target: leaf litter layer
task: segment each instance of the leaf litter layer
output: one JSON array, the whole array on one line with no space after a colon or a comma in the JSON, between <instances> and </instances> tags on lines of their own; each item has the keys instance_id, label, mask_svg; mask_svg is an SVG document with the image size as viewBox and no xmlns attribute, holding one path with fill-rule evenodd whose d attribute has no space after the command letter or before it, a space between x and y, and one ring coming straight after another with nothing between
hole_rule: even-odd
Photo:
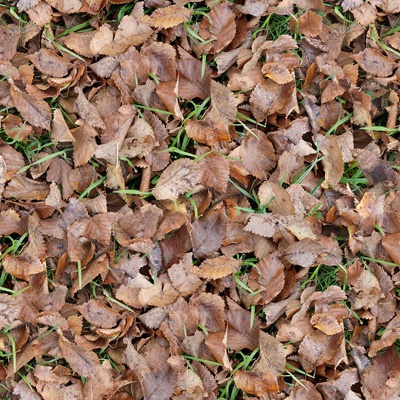
<instances>
[{"instance_id":1,"label":"leaf litter layer","mask_svg":"<svg viewBox=\"0 0 400 400\"><path fill-rule=\"evenodd\" d=\"M2 196L0 215L0 392L3 399L240 399L397 399L400 395L400 314L397 307L400 290L399 148L400 6L397 1L248 0L234 1L17 0L0 3L0 189Z\"/></svg>"}]
</instances>

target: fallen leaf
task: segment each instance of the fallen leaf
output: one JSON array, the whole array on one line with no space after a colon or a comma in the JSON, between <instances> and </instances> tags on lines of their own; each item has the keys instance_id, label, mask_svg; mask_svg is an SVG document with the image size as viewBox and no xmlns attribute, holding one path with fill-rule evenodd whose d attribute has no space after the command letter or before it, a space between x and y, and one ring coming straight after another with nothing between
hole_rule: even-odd
<instances>
[{"instance_id":1,"label":"fallen leaf","mask_svg":"<svg viewBox=\"0 0 400 400\"><path fill-rule=\"evenodd\" d=\"M12 84L10 88L11 97L17 110L21 113L22 117L34 126L50 130L51 116L51 111L49 105L43 100L33 95L26 93L24 93L20 90L13 84Z\"/></svg>"},{"instance_id":2,"label":"fallen leaf","mask_svg":"<svg viewBox=\"0 0 400 400\"><path fill-rule=\"evenodd\" d=\"M295 214L295 206L288 192L280 185L269 181L265 181L260 185L258 192L258 197L260 201L260 206L266 206L273 212L285 214Z\"/></svg>"},{"instance_id":3,"label":"fallen leaf","mask_svg":"<svg viewBox=\"0 0 400 400\"><path fill-rule=\"evenodd\" d=\"M21 315L22 307L21 309L21 304L18 300L11 296L6 294L0 294L0 329L11 327L15 323Z\"/></svg>"},{"instance_id":4,"label":"fallen leaf","mask_svg":"<svg viewBox=\"0 0 400 400\"><path fill-rule=\"evenodd\" d=\"M157 368L152 371L150 370L144 357L138 353L128 339L124 339L124 343L127 345L123 357L123 362L127 364L130 369L135 372L136 376L138 376L143 393L146 399L151 400L169 400L173 394L176 383L177 376L168 362L160 364Z\"/></svg>"},{"instance_id":5,"label":"fallen leaf","mask_svg":"<svg viewBox=\"0 0 400 400\"><path fill-rule=\"evenodd\" d=\"M114 36L111 28L106 25L102 25L100 28L90 41L90 51L95 55L101 54L109 56L113 56L124 53L130 46L137 46L142 44L152 35L153 31L148 24L135 18L134 16L125 15L122 19Z\"/></svg>"},{"instance_id":6,"label":"fallen leaf","mask_svg":"<svg viewBox=\"0 0 400 400\"><path fill-rule=\"evenodd\" d=\"M322 17L319 15L309 10L307 10L304 14L299 17L298 22L299 26L298 29L300 34L310 37L314 37L319 35L322 30Z\"/></svg>"},{"instance_id":7,"label":"fallen leaf","mask_svg":"<svg viewBox=\"0 0 400 400\"><path fill-rule=\"evenodd\" d=\"M76 91L79 94L75 101L74 105L74 109L88 125L92 127L96 127L104 130L106 126L100 116L96 107L88 101L81 88L77 88Z\"/></svg>"},{"instance_id":8,"label":"fallen leaf","mask_svg":"<svg viewBox=\"0 0 400 400\"><path fill-rule=\"evenodd\" d=\"M76 167L86 164L94 155L96 151L97 145L95 139L97 135L97 131L93 127L86 123L81 126L72 130L71 133L74 139L73 146L74 144L74 153L73 155L75 168Z\"/></svg>"},{"instance_id":9,"label":"fallen leaf","mask_svg":"<svg viewBox=\"0 0 400 400\"><path fill-rule=\"evenodd\" d=\"M186 158L182 158L173 162L164 170L152 192L155 198L159 200L163 199L176 200L180 194L184 194L195 187L201 178L202 172L200 166L191 160Z\"/></svg>"},{"instance_id":10,"label":"fallen leaf","mask_svg":"<svg viewBox=\"0 0 400 400\"><path fill-rule=\"evenodd\" d=\"M290 400L301 400L305 398L309 400L321 400L323 399L321 395L316 389L312 383L308 381L302 379L298 383L297 382L293 391L287 399Z\"/></svg>"},{"instance_id":11,"label":"fallen leaf","mask_svg":"<svg viewBox=\"0 0 400 400\"><path fill-rule=\"evenodd\" d=\"M205 172L200 181L203 186L211 188L221 192L225 193L227 190L229 175L229 161L223 156L212 153L201 159L199 162Z\"/></svg>"},{"instance_id":12,"label":"fallen leaf","mask_svg":"<svg viewBox=\"0 0 400 400\"><path fill-rule=\"evenodd\" d=\"M211 279L215 280L231 274L238 271L241 265L241 261L227 256L221 256L209 260L205 260L198 268L194 267L193 270L194 273L202 278L207 279Z\"/></svg>"},{"instance_id":13,"label":"fallen leaf","mask_svg":"<svg viewBox=\"0 0 400 400\"><path fill-rule=\"evenodd\" d=\"M192 257L191 253L186 253L183 259L178 263L172 265L168 270L168 274L175 289L179 291L181 295L185 297L194 293L202 284L201 280L192 270Z\"/></svg>"},{"instance_id":14,"label":"fallen leaf","mask_svg":"<svg viewBox=\"0 0 400 400\"><path fill-rule=\"evenodd\" d=\"M279 387L276 382L276 378L272 374L267 372L265 373L259 370L247 372L240 369L234 374L234 381L237 387L247 393L259 397L264 394L272 392L279 392Z\"/></svg>"},{"instance_id":15,"label":"fallen leaf","mask_svg":"<svg viewBox=\"0 0 400 400\"><path fill-rule=\"evenodd\" d=\"M192 228L191 236L193 247L194 256L197 258L203 258L218 250L224 240L226 232L226 223L223 211L223 209L220 209L211 211L204 216L198 219L193 223Z\"/></svg>"},{"instance_id":16,"label":"fallen leaf","mask_svg":"<svg viewBox=\"0 0 400 400\"><path fill-rule=\"evenodd\" d=\"M41 49L37 52L32 54L28 58L35 66L39 71L47 75L54 77L63 77L67 75L71 66L71 65L68 61L54 53L54 52L48 49Z\"/></svg>"},{"instance_id":17,"label":"fallen leaf","mask_svg":"<svg viewBox=\"0 0 400 400\"><path fill-rule=\"evenodd\" d=\"M200 295L191 298L189 305L198 313L200 323L210 332L217 332L224 331L225 327L225 323L224 302L219 296L209 293L201 293Z\"/></svg>"},{"instance_id":18,"label":"fallen leaf","mask_svg":"<svg viewBox=\"0 0 400 400\"><path fill-rule=\"evenodd\" d=\"M59 142L75 142L75 139L70 130L65 120L61 110L58 108L54 111L52 124L51 137L52 141L56 144Z\"/></svg>"},{"instance_id":19,"label":"fallen leaf","mask_svg":"<svg viewBox=\"0 0 400 400\"><path fill-rule=\"evenodd\" d=\"M240 146L239 154L245 168L250 174L260 179L265 179L268 177L268 173L275 165L275 151L270 141L263 132L257 130L247 135L246 138Z\"/></svg>"},{"instance_id":20,"label":"fallen leaf","mask_svg":"<svg viewBox=\"0 0 400 400\"><path fill-rule=\"evenodd\" d=\"M299 355L301 364L306 372L310 373L317 367L326 363L330 363L338 349L343 339L343 335L341 333L329 336L318 330L314 330L304 338L299 347Z\"/></svg>"},{"instance_id":21,"label":"fallen leaf","mask_svg":"<svg viewBox=\"0 0 400 400\"><path fill-rule=\"evenodd\" d=\"M211 146L216 143L223 140L230 140L230 136L225 124L220 121L213 122L215 121L201 120L193 120L189 119L185 126L186 132L189 137L201 143Z\"/></svg>"},{"instance_id":22,"label":"fallen leaf","mask_svg":"<svg viewBox=\"0 0 400 400\"><path fill-rule=\"evenodd\" d=\"M205 40L215 39L211 43L210 54L216 54L222 51L232 40L235 35L236 30L235 15L231 9L230 5L226 3L221 3L212 8L207 17L204 17L200 25L199 34Z\"/></svg>"},{"instance_id":23,"label":"fallen leaf","mask_svg":"<svg viewBox=\"0 0 400 400\"><path fill-rule=\"evenodd\" d=\"M45 200L49 193L49 186L47 183L34 180L25 177L21 175L16 175L8 184L3 194L5 198L16 198L22 200L28 201L35 200Z\"/></svg>"},{"instance_id":24,"label":"fallen leaf","mask_svg":"<svg viewBox=\"0 0 400 400\"><path fill-rule=\"evenodd\" d=\"M159 8L154 11L151 15L150 20L150 24L155 27L164 29L171 28L182 23L189 21L192 15L192 10L186 8L180 5L175 4L163 8Z\"/></svg>"},{"instance_id":25,"label":"fallen leaf","mask_svg":"<svg viewBox=\"0 0 400 400\"><path fill-rule=\"evenodd\" d=\"M177 70L179 73L178 90L178 94L182 99L190 100L197 97L204 100L210 95L211 83L210 69L206 68L203 72L203 66L200 60L191 57L189 58L181 58L177 64ZM189 121L194 121L190 119Z\"/></svg>"},{"instance_id":26,"label":"fallen leaf","mask_svg":"<svg viewBox=\"0 0 400 400\"><path fill-rule=\"evenodd\" d=\"M361 68L365 70L366 72L379 77L386 77L392 74L396 64L391 60L381 54L378 50L368 48L363 51L351 57L359 64Z\"/></svg>"},{"instance_id":27,"label":"fallen leaf","mask_svg":"<svg viewBox=\"0 0 400 400\"><path fill-rule=\"evenodd\" d=\"M67 47L80 55L87 57L94 57L95 54L90 50L90 44L93 38L97 31L90 31L88 32L71 32L65 37L64 42Z\"/></svg>"},{"instance_id":28,"label":"fallen leaf","mask_svg":"<svg viewBox=\"0 0 400 400\"><path fill-rule=\"evenodd\" d=\"M84 317L87 321L96 326L104 328L110 328L114 327L121 318L120 314L106 306L101 302L97 300L90 300L82 305L77 307L77 309Z\"/></svg>"},{"instance_id":29,"label":"fallen leaf","mask_svg":"<svg viewBox=\"0 0 400 400\"><path fill-rule=\"evenodd\" d=\"M262 290L260 294L263 304L265 305L271 302L282 290L285 283L284 266L276 253L274 253L260 260L257 264L257 268L252 269L249 275L248 286L254 291Z\"/></svg>"}]
</instances>

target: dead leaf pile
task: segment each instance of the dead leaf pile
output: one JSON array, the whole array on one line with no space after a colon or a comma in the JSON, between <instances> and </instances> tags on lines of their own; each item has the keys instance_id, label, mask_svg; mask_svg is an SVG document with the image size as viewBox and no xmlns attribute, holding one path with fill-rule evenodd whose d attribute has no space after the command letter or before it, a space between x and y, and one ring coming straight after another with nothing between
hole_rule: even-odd
<instances>
[{"instance_id":1,"label":"dead leaf pile","mask_svg":"<svg viewBox=\"0 0 400 400\"><path fill-rule=\"evenodd\" d=\"M251 398L268 399L394 399L400 397L400 312L398 306L400 283L399 106L400 86L400 7L397 1L247 0L234 1L14 0L0 6L0 179L0 397L12 399L153 399L161 400Z\"/></svg>"}]
</instances>

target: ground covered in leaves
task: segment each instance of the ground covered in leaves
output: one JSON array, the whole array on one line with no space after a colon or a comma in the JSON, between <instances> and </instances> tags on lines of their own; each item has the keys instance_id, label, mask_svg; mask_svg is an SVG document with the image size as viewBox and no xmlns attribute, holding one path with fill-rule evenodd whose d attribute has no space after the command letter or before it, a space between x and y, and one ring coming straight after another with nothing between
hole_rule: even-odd
<instances>
[{"instance_id":1,"label":"ground covered in leaves","mask_svg":"<svg viewBox=\"0 0 400 400\"><path fill-rule=\"evenodd\" d=\"M397 304L400 293L400 219L399 168L400 3L396 0L208 0L202 1L172 0L19 0L0 3L0 248L0 398L5 399L113 399L184 400L197 399L400 399L400 315Z\"/></svg>"}]
</instances>

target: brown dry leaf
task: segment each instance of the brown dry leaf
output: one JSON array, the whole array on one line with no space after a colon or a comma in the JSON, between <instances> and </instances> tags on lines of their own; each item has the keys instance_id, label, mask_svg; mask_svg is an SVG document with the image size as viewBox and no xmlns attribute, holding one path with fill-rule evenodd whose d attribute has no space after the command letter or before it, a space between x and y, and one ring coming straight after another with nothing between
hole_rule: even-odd
<instances>
[{"instance_id":1,"label":"brown dry leaf","mask_svg":"<svg viewBox=\"0 0 400 400\"><path fill-rule=\"evenodd\" d=\"M396 351L396 347L393 345L384 353L374 358L371 365L367 364L366 368L360 371L361 379L361 389L364 396L369 399L374 400L387 399L394 400L400 396L400 381L399 377L400 371L400 359Z\"/></svg>"},{"instance_id":2,"label":"brown dry leaf","mask_svg":"<svg viewBox=\"0 0 400 400\"><path fill-rule=\"evenodd\" d=\"M380 339L372 342L368 353L369 357L374 357L381 350L392 345L400 336L400 315L398 311L396 316L388 323L384 332Z\"/></svg>"},{"instance_id":3,"label":"brown dry leaf","mask_svg":"<svg viewBox=\"0 0 400 400\"><path fill-rule=\"evenodd\" d=\"M226 124L231 124L235 121L236 117L236 113L237 109L234 94L225 86L213 80L211 82L211 107L204 119L216 122L220 121Z\"/></svg>"},{"instance_id":4,"label":"brown dry leaf","mask_svg":"<svg viewBox=\"0 0 400 400\"><path fill-rule=\"evenodd\" d=\"M363 69L367 72L375 76L382 77L386 77L392 74L396 65L394 62L387 57L383 56L378 50L368 48L364 50L364 51L352 56L352 57L360 66Z\"/></svg>"},{"instance_id":5,"label":"brown dry leaf","mask_svg":"<svg viewBox=\"0 0 400 400\"><path fill-rule=\"evenodd\" d=\"M298 242L290 244L284 251L285 259L294 265L299 265L303 267L307 268L318 263L318 257L324 252L325 248L319 241L310 239L308 238L304 238Z\"/></svg>"},{"instance_id":6,"label":"brown dry leaf","mask_svg":"<svg viewBox=\"0 0 400 400\"><path fill-rule=\"evenodd\" d=\"M205 339L205 344L207 348L212 354L214 358L228 370L232 370L227 353L226 346L224 342L225 334L224 332L218 332L214 333L208 333Z\"/></svg>"},{"instance_id":7,"label":"brown dry leaf","mask_svg":"<svg viewBox=\"0 0 400 400\"><path fill-rule=\"evenodd\" d=\"M51 116L51 111L49 105L43 100L33 95L26 93L24 93L20 90L12 83L10 89L11 97L15 106L20 113L23 118L28 121L31 125L42 128L50 130Z\"/></svg>"},{"instance_id":8,"label":"brown dry leaf","mask_svg":"<svg viewBox=\"0 0 400 400\"><path fill-rule=\"evenodd\" d=\"M154 205L147 204L137 209L132 213L129 209L125 212L121 214L118 220L118 224L127 234L133 238L151 238L156 232L160 221L163 215L162 211Z\"/></svg>"},{"instance_id":9,"label":"brown dry leaf","mask_svg":"<svg viewBox=\"0 0 400 400\"><path fill-rule=\"evenodd\" d=\"M74 111L78 113L85 122L92 127L96 127L104 130L106 126L101 118L97 109L94 105L90 103L83 92L79 87L74 90L79 94L75 101L74 106Z\"/></svg>"},{"instance_id":10,"label":"brown dry leaf","mask_svg":"<svg viewBox=\"0 0 400 400\"><path fill-rule=\"evenodd\" d=\"M9 295L1 293L0 296L0 329L10 327L16 323L21 315L22 307L22 303L15 298Z\"/></svg>"},{"instance_id":11,"label":"brown dry leaf","mask_svg":"<svg viewBox=\"0 0 400 400\"><path fill-rule=\"evenodd\" d=\"M338 183L342 176L344 172L344 164L343 155L338 142L337 138L334 136L330 136L327 138L325 138L319 142L322 153L326 156L322 161L325 173L325 180L322 184L323 188L335 187Z\"/></svg>"},{"instance_id":12,"label":"brown dry leaf","mask_svg":"<svg viewBox=\"0 0 400 400\"><path fill-rule=\"evenodd\" d=\"M189 304L198 314L200 323L210 332L220 332L225 330L225 305L223 300L220 296L209 293L201 293L200 295L191 298Z\"/></svg>"},{"instance_id":13,"label":"brown dry leaf","mask_svg":"<svg viewBox=\"0 0 400 400\"><path fill-rule=\"evenodd\" d=\"M295 214L295 206L288 192L280 185L276 183L268 181L264 181L259 188L258 193L258 197L260 201L260 206L267 206L269 210L273 212L285 214Z\"/></svg>"},{"instance_id":14,"label":"brown dry leaf","mask_svg":"<svg viewBox=\"0 0 400 400\"><path fill-rule=\"evenodd\" d=\"M11 275L17 278L27 281L34 275L41 273L46 271L46 264L38 259L36 255L22 254L18 256L12 255L7 255L4 259L4 270Z\"/></svg>"},{"instance_id":15,"label":"brown dry leaf","mask_svg":"<svg viewBox=\"0 0 400 400\"><path fill-rule=\"evenodd\" d=\"M101 301L95 300L89 300L88 302L81 305L76 308L83 316L87 321L96 326L104 328L111 328L115 326L121 318L119 313L104 305Z\"/></svg>"},{"instance_id":16,"label":"brown dry leaf","mask_svg":"<svg viewBox=\"0 0 400 400\"><path fill-rule=\"evenodd\" d=\"M349 285L352 285L352 289L348 292L348 296L354 308L354 309L369 308L375 305L381 296L381 288L378 280L372 272L365 269L361 263L358 261L348 268L348 281Z\"/></svg>"},{"instance_id":17,"label":"brown dry leaf","mask_svg":"<svg viewBox=\"0 0 400 400\"><path fill-rule=\"evenodd\" d=\"M171 28L182 23L189 21L192 15L193 11L180 5L175 4L162 8L157 9L151 14L150 19L150 24L155 27L164 29Z\"/></svg>"},{"instance_id":18,"label":"brown dry leaf","mask_svg":"<svg viewBox=\"0 0 400 400\"><path fill-rule=\"evenodd\" d=\"M365 27L371 24L376 20L378 11L376 8L376 6L370 3L362 2L359 6L355 7L350 10L357 22L364 27Z\"/></svg>"},{"instance_id":19,"label":"brown dry leaf","mask_svg":"<svg viewBox=\"0 0 400 400\"><path fill-rule=\"evenodd\" d=\"M392 259L396 264L400 264L400 233L390 233L385 235L382 239L382 245L384 249L385 249Z\"/></svg>"},{"instance_id":20,"label":"brown dry leaf","mask_svg":"<svg viewBox=\"0 0 400 400\"><path fill-rule=\"evenodd\" d=\"M194 267L191 269L194 273L204 279L210 279L215 280L231 274L238 271L241 265L241 261L227 256L222 256L207 260L205 260L198 268Z\"/></svg>"},{"instance_id":21,"label":"brown dry leaf","mask_svg":"<svg viewBox=\"0 0 400 400\"><path fill-rule=\"evenodd\" d=\"M18 0L17 6L19 11L26 11L36 6L41 1L39 0Z\"/></svg>"},{"instance_id":22,"label":"brown dry leaf","mask_svg":"<svg viewBox=\"0 0 400 400\"><path fill-rule=\"evenodd\" d=\"M292 392L288 398L287 396L287 400L302 400L306 398L308 399L306 400L323 400L323 399L320 393L319 393L311 382L304 380L300 380L295 386L294 390ZM350 397L348 400L352 400Z\"/></svg>"},{"instance_id":23,"label":"brown dry leaf","mask_svg":"<svg viewBox=\"0 0 400 400\"><path fill-rule=\"evenodd\" d=\"M88 32L72 32L65 37L64 42L65 46L72 50L80 55L91 58L95 56L90 49L90 45L91 41L96 33L96 31L90 31Z\"/></svg>"},{"instance_id":24,"label":"brown dry leaf","mask_svg":"<svg viewBox=\"0 0 400 400\"><path fill-rule=\"evenodd\" d=\"M187 158L182 158L171 163L162 173L155 187L152 191L155 198L159 200L167 199L170 200L176 200L180 194L186 193L197 185L201 178L203 172L200 165Z\"/></svg>"},{"instance_id":25,"label":"brown dry leaf","mask_svg":"<svg viewBox=\"0 0 400 400\"><path fill-rule=\"evenodd\" d=\"M7 166L5 161L3 157L0 154L0 195L3 195L5 184L7 176Z\"/></svg>"},{"instance_id":26,"label":"brown dry leaf","mask_svg":"<svg viewBox=\"0 0 400 400\"><path fill-rule=\"evenodd\" d=\"M228 299L228 304L230 308L226 315L228 326L227 346L232 350L239 351L246 348L252 351L259 346L259 332L260 320L256 316L252 324L252 317L250 312L238 306Z\"/></svg>"},{"instance_id":27,"label":"brown dry leaf","mask_svg":"<svg viewBox=\"0 0 400 400\"><path fill-rule=\"evenodd\" d=\"M101 9L105 6L106 2L106 0L83 0L82 6L81 7L79 11L82 12L86 12L93 15L98 14Z\"/></svg>"},{"instance_id":28,"label":"brown dry leaf","mask_svg":"<svg viewBox=\"0 0 400 400\"><path fill-rule=\"evenodd\" d=\"M49 193L49 186L47 183L38 181L39 180L33 180L21 175L16 175L8 184L4 192L4 198L16 198L22 200L28 201L37 200L45 200Z\"/></svg>"},{"instance_id":29,"label":"brown dry leaf","mask_svg":"<svg viewBox=\"0 0 400 400\"><path fill-rule=\"evenodd\" d=\"M222 208L211 211L204 216L194 221L192 227L191 238L193 246L193 250L195 258L204 258L210 255L219 249L226 235L226 219L224 215L224 210Z\"/></svg>"},{"instance_id":30,"label":"brown dry leaf","mask_svg":"<svg viewBox=\"0 0 400 400\"><path fill-rule=\"evenodd\" d=\"M276 252L260 260L257 265L258 268L253 268L249 275L248 285L253 291L257 291L263 289L261 293L260 293L263 304L265 305L271 302L283 289L285 282L284 267Z\"/></svg>"},{"instance_id":31,"label":"brown dry leaf","mask_svg":"<svg viewBox=\"0 0 400 400\"><path fill-rule=\"evenodd\" d=\"M153 148L155 147L156 143L155 134L153 129L150 124L149 124L141 118L137 118L134 122L130 127L127 133L120 150L120 156L129 157L127 158L142 157L148 155ZM118 133L123 134L123 130Z\"/></svg>"},{"instance_id":32,"label":"brown dry leaf","mask_svg":"<svg viewBox=\"0 0 400 400\"><path fill-rule=\"evenodd\" d=\"M221 192L225 193L227 189L229 176L229 161L223 156L212 153L201 159L199 163L206 172L203 175L200 182L203 186L214 189Z\"/></svg>"},{"instance_id":33,"label":"brown dry leaf","mask_svg":"<svg viewBox=\"0 0 400 400\"><path fill-rule=\"evenodd\" d=\"M293 75L285 64L281 62L268 62L263 65L262 69L262 73L268 78L269 78L278 84L281 85L288 83L294 80L294 76Z\"/></svg>"},{"instance_id":34,"label":"brown dry leaf","mask_svg":"<svg viewBox=\"0 0 400 400\"><path fill-rule=\"evenodd\" d=\"M169 400L173 394L177 381L177 376L171 365L168 361L157 366L155 369L151 370L148 365L145 358L140 354L136 350L129 339L125 337L124 341L126 348L124 352L122 361L133 371L138 378L145 398L149 400Z\"/></svg>"},{"instance_id":35,"label":"brown dry leaf","mask_svg":"<svg viewBox=\"0 0 400 400\"><path fill-rule=\"evenodd\" d=\"M148 61L151 73L152 73L161 81L176 81L176 51L172 45L160 42L152 42L151 44L143 46L141 53L142 57L146 57Z\"/></svg>"},{"instance_id":36,"label":"brown dry leaf","mask_svg":"<svg viewBox=\"0 0 400 400\"><path fill-rule=\"evenodd\" d=\"M334 315L331 315L327 313L314 313L310 321L313 326L321 331L327 335L333 335L341 332L344 329L340 325L336 319Z\"/></svg>"},{"instance_id":37,"label":"brown dry leaf","mask_svg":"<svg viewBox=\"0 0 400 400\"><path fill-rule=\"evenodd\" d=\"M39 71L43 73L52 77L58 77L58 78L66 76L72 66L68 61L54 53L54 52L48 49L40 49L39 51L27 57L35 66Z\"/></svg>"},{"instance_id":38,"label":"brown dry leaf","mask_svg":"<svg viewBox=\"0 0 400 400\"><path fill-rule=\"evenodd\" d=\"M168 270L168 274L172 284L176 290L177 290L185 297L192 294L202 285L202 281L197 275L193 273L192 268L192 253L186 253L183 258L180 262L172 265Z\"/></svg>"},{"instance_id":39,"label":"brown dry leaf","mask_svg":"<svg viewBox=\"0 0 400 400\"><path fill-rule=\"evenodd\" d=\"M325 363L332 364L332 360L340 347L343 340L343 335L341 333L329 336L318 330L314 330L304 338L299 347L299 353L300 361L305 371L309 373L313 371L317 367Z\"/></svg>"},{"instance_id":40,"label":"brown dry leaf","mask_svg":"<svg viewBox=\"0 0 400 400\"><path fill-rule=\"evenodd\" d=\"M239 147L239 152L243 165L248 172L259 179L265 179L268 177L268 173L275 165L275 152L272 144L263 132L256 130L251 134L249 132L245 139Z\"/></svg>"},{"instance_id":41,"label":"brown dry leaf","mask_svg":"<svg viewBox=\"0 0 400 400\"><path fill-rule=\"evenodd\" d=\"M337 97L342 95L345 91L345 89L337 83L334 81L328 81L325 86L321 97L321 103L323 104L328 103L332 101Z\"/></svg>"},{"instance_id":42,"label":"brown dry leaf","mask_svg":"<svg viewBox=\"0 0 400 400\"><path fill-rule=\"evenodd\" d=\"M102 25L100 28L90 41L90 50L95 56L101 54L109 56L113 56L124 53L130 46L137 46L142 44L152 35L153 31L148 24L131 16L125 15L122 19L114 36L112 29L106 25Z\"/></svg>"},{"instance_id":43,"label":"brown dry leaf","mask_svg":"<svg viewBox=\"0 0 400 400\"><path fill-rule=\"evenodd\" d=\"M317 238L312 229L312 227L309 221L303 219L296 215L290 215L274 214L255 214L251 216L250 221L246 224L245 230L265 237L273 237L276 233L281 231L284 232L287 230L300 240L305 239L310 239L314 240Z\"/></svg>"},{"instance_id":44,"label":"brown dry leaf","mask_svg":"<svg viewBox=\"0 0 400 400\"><path fill-rule=\"evenodd\" d=\"M62 113L62 111L57 107L54 112L53 117L51 133L51 137L52 141L56 144L59 142L75 142L75 138L71 133Z\"/></svg>"},{"instance_id":45,"label":"brown dry leaf","mask_svg":"<svg viewBox=\"0 0 400 400\"><path fill-rule=\"evenodd\" d=\"M309 10L307 10L304 14L299 17L298 22L298 32L303 35L310 37L314 37L319 35L322 30L322 17L319 15Z\"/></svg>"},{"instance_id":46,"label":"brown dry leaf","mask_svg":"<svg viewBox=\"0 0 400 400\"><path fill-rule=\"evenodd\" d=\"M0 26L0 38L2 45L2 51L0 56L0 60L8 61L12 59L16 53L19 39L19 36L11 24L8 26Z\"/></svg>"},{"instance_id":47,"label":"brown dry leaf","mask_svg":"<svg viewBox=\"0 0 400 400\"><path fill-rule=\"evenodd\" d=\"M25 381L21 380L15 387L12 393L14 395L19 395L19 398L23 399L36 400L41 400L42 398L34 389L31 385L31 388Z\"/></svg>"},{"instance_id":48,"label":"brown dry leaf","mask_svg":"<svg viewBox=\"0 0 400 400\"><path fill-rule=\"evenodd\" d=\"M285 368L286 360L285 352L282 344L274 337L265 332L260 331L260 340L259 344L260 348L260 353L259 358L256 364L253 369L253 371L256 370L264 372L268 372L274 375L276 379L282 373Z\"/></svg>"},{"instance_id":49,"label":"brown dry leaf","mask_svg":"<svg viewBox=\"0 0 400 400\"><path fill-rule=\"evenodd\" d=\"M88 379L85 388L86 395L93 398L97 398L109 395L114 392L116 386L113 380L112 373L112 369L109 363L106 362L101 364L97 356L94 352L76 344L70 342L60 330L59 333L59 343L63 358L67 361L71 368L78 374Z\"/></svg>"},{"instance_id":50,"label":"brown dry leaf","mask_svg":"<svg viewBox=\"0 0 400 400\"><path fill-rule=\"evenodd\" d=\"M76 167L86 164L94 155L96 151L97 146L96 141L97 131L93 127L86 123L79 127L72 130L71 133L74 139L74 151L73 155L75 168Z\"/></svg>"},{"instance_id":51,"label":"brown dry leaf","mask_svg":"<svg viewBox=\"0 0 400 400\"><path fill-rule=\"evenodd\" d=\"M52 9L48 3L42 0L35 6L35 7L28 10L27 9L27 13L36 26L42 27L47 24L51 21L53 14L53 13Z\"/></svg>"},{"instance_id":52,"label":"brown dry leaf","mask_svg":"<svg viewBox=\"0 0 400 400\"><path fill-rule=\"evenodd\" d=\"M186 132L189 137L195 140L200 143L206 144L207 146L211 146L216 143L225 140L230 141L230 136L225 124L223 122L219 121L199 120L189 119L185 125Z\"/></svg>"},{"instance_id":53,"label":"brown dry leaf","mask_svg":"<svg viewBox=\"0 0 400 400\"><path fill-rule=\"evenodd\" d=\"M203 73L203 66L200 60L196 59L193 57L187 58L186 57L180 59L177 64L177 70L179 73L178 90L178 94L182 99L190 100L197 97L204 100L210 95L211 84L210 69L207 67Z\"/></svg>"},{"instance_id":54,"label":"brown dry leaf","mask_svg":"<svg viewBox=\"0 0 400 400\"><path fill-rule=\"evenodd\" d=\"M264 373L258 370L249 372L239 369L234 376L234 381L237 387L247 393L255 396L259 397L267 393L275 392L279 392L279 387L276 380L276 377L272 374L268 372Z\"/></svg>"},{"instance_id":55,"label":"brown dry leaf","mask_svg":"<svg viewBox=\"0 0 400 400\"><path fill-rule=\"evenodd\" d=\"M208 53L215 54L220 53L234 38L236 30L235 15L232 10L229 3L220 3L211 9L207 17L204 17L200 25L199 34L204 40L216 39L211 42L211 47Z\"/></svg>"},{"instance_id":56,"label":"brown dry leaf","mask_svg":"<svg viewBox=\"0 0 400 400\"><path fill-rule=\"evenodd\" d=\"M9 235L13 233L17 233L17 234L21 235L26 232L24 220L22 222L20 216L15 210L11 209L7 209L0 213L0 235Z\"/></svg>"},{"instance_id":57,"label":"brown dry leaf","mask_svg":"<svg viewBox=\"0 0 400 400\"><path fill-rule=\"evenodd\" d=\"M361 5L363 2L363 0L343 0L341 5L343 9L345 12L350 10L351 9L361 6Z\"/></svg>"},{"instance_id":58,"label":"brown dry leaf","mask_svg":"<svg viewBox=\"0 0 400 400\"><path fill-rule=\"evenodd\" d=\"M324 397L331 396L339 397L348 395L351 388L354 384L359 382L359 377L356 368L350 368L341 372L337 379L331 379L325 382L319 383L315 386L321 394L322 393Z\"/></svg>"},{"instance_id":59,"label":"brown dry leaf","mask_svg":"<svg viewBox=\"0 0 400 400\"><path fill-rule=\"evenodd\" d=\"M389 36L388 41L391 46L395 49L400 50L400 32L396 32Z\"/></svg>"},{"instance_id":60,"label":"brown dry leaf","mask_svg":"<svg viewBox=\"0 0 400 400\"><path fill-rule=\"evenodd\" d=\"M70 295L74 296L76 292L87 285L97 277L97 276L102 275L103 278L108 273L110 266L109 260L106 253L104 253L89 263L86 267L82 272L82 278L80 282L77 278L70 289Z\"/></svg>"},{"instance_id":61,"label":"brown dry leaf","mask_svg":"<svg viewBox=\"0 0 400 400\"><path fill-rule=\"evenodd\" d=\"M68 232L72 233L74 236L79 237L85 238L86 240L90 240L97 241L104 245L108 245L110 241L112 226L117 216L115 213L105 213L101 214L98 214L90 218L79 219L72 224L68 226Z\"/></svg>"},{"instance_id":62,"label":"brown dry leaf","mask_svg":"<svg viewBox=\"0 0 400 400\"><path fill-rule=\"evenodd\" d=\"M33 128L29 125L25 123L18 117L12 114L8 114L1 122L6 134L13 138L17 138L18 140L22 140L29 135L33 134Z\"/></svg>"}]
</instances>

